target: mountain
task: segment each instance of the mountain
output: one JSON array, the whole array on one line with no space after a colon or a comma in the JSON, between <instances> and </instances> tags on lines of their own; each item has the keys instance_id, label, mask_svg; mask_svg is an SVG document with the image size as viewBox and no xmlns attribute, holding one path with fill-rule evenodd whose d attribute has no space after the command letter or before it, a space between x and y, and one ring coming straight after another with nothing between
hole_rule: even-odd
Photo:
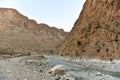
<instances>
[{"instance_id":1,"label":"mountain","mask_svg":"<svg viewBox=\"0 0 120 80\"><path fill-rule=\"evenodd\" d=\"M59 48L61 55L68 55L72 57L88 58L92 58L109 59L115 59L120 58L120 0L86 0L85 5L84 3L83 9L79 17L75 23L73 28L64 42Z\"/></svg>"},{"instance_id":2,"label":"mountain","mask_svg":"<svg viewBox=\"0 0 120 80\"><path fill-rule=\"evenodd\" d=\"M56 29L58 28L48 26L48 25L43 23L39 24L34 20L28 19L29 18L25 16L20 13L16 10L11 8L0 8L0 48L8 49L8 48L16 50L22 50L37 51L37 52L41 51L52 50L56 48L60 43L61 45L61 41L62 43L66 37L68 33L61 29Z\"/></svg>"}]
</instances>

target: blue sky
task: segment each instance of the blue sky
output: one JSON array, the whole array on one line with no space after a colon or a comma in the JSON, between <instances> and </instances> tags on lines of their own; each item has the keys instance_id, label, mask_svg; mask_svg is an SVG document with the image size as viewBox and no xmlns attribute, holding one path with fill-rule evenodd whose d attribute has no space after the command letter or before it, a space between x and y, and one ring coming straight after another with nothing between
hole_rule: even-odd
<instances>
[{"instance_id":1,"label":"blue sky","mask_svg":"<svg viewBox=\"0 0 120 80\"><path fill-rule=\"evenodd\" d=\"M39 23L45 23L51 26L57 27L58 28L62 28L66 31L70 31L72 28L74 24L74 23L78 17L85 1L86 0L0 0L0 7L4 7L13 8L17 9L19 12L28 17L35 20Z\"/></svg>"}]
</instances>

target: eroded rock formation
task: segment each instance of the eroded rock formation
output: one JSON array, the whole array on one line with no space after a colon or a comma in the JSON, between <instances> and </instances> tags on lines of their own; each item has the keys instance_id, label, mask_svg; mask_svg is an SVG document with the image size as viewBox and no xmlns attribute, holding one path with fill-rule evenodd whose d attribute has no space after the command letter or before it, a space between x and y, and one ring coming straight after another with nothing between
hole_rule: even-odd
<instances>
[{"instance_id":1,"label":"eroded rock formation","mask_svg":"<svg viewBox=\"0 0 120 80\"><path fill-rule=\"evenodd\" d=\"M65 41L60 47L59 49L62 53L60 54L65 55L76 56L82 58L80 57L94 58L99 57L97 58L107 59L120 58L120 0L86 0L85 5L84 3L83 9L79 17L75 23L73 28L69 35Z\"/></svg>"},{"instance_id":2,"label":"eroded rock formation","mask_svg":"<svg viewBox=\"0 0 120 80\"><path fill-rule=\"evenodd\" d=\"M56 27L50 27L47 25L42 23L40 24L36 24L38 23L34 20L31 20L29 19L25 16L19 13L17 10L9 8L0 8L0 48L10 48L16 50L23 50L38 51L42 51L54 49L66 38L67 34L67 33L63 31L65 30L54 28Z\"/></svg>"}]
</instances>

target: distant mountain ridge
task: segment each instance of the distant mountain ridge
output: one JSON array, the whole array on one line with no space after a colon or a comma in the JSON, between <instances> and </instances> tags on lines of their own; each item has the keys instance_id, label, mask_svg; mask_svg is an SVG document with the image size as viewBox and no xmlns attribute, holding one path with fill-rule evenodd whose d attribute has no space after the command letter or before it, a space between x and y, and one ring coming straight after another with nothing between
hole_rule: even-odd
<instances>
[{"instance_id":1,"label":"distant mountain ridge","mask_svg":"<svg viewBox=\"0 0 120 80\"><path fill-rule=\"evenodd\" d=\"M37 52L41 51L50 50L54 49L63 42L66 37L68 33L61 29L58 29L54 27L50 27L46 24L40 23L42 24L36 24L38 23L34 20L31 20L27 17L23 15L16 10L11 8L0 8L0 48L10 48L16 50L22 50L39 51Z\"/></svg>"},{"instance_id":2,"label":"distant mountain ridge","mask_svg":"<svg viewBox=\"0 0 120 80\"><path fill-rule=\"evenodd\" d=\"M59 52L60 50L61 55L68 55L73 57L77 57L84 58L84 57L89 58L94 58L111 59L115 59L120 58L120 0L86 0L85 5L84 3L83 9L79 17L75 23L73 28L72 30L63 44L59 47Z\"/></svg>"}]
</instances>

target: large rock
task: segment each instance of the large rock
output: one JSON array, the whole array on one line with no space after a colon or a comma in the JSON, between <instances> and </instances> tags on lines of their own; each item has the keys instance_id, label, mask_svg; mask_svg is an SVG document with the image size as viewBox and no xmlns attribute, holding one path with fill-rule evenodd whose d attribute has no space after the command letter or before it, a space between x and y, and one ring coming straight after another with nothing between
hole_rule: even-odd
<instances>
[{"instance_id":1,"label":"large rock","mask_svg":"<svg viewBox=\"0 0 120 80\"><path fill-rule=\"evenodd\" d=\"M64 75L67 70L64 65L57 65L53 67L49 72L51 74L55 74Z\"/></svg>"},{"instance_id":2,"label":"large rock","mask_svg":"<svg viewBox=\"0 0 120 80\"><path fill-rule=\"evenodd\" d=\"M85 5L84 3L83 9L79 17L75 23L73 28L69 35L63 44L60 46L59 51L62 52L62 55L69 55L73 57L77 56L78 57L94 58L99 57L97 58L107 59L120 58L120 0L86 0Z\"/></svg>"},{"instance_id":3,"label":"large rock","mask_svg":"<svg viewBox=\"0 0 120 80\"><path fill-rule=\"evenodd\" d=\"M10 48L16 50L22 50L35 51L39 52L40 51L44 51L54 49L66 38L67 34L67 33L63 31L65 30L54 28L56 27L49 27L48 25L41 23L42 24L37 24L37 22L33 20L28 19L27 17L19 13L17 10L9 8L0 8L0 48Z\"/></svg>"}]
</instances>

